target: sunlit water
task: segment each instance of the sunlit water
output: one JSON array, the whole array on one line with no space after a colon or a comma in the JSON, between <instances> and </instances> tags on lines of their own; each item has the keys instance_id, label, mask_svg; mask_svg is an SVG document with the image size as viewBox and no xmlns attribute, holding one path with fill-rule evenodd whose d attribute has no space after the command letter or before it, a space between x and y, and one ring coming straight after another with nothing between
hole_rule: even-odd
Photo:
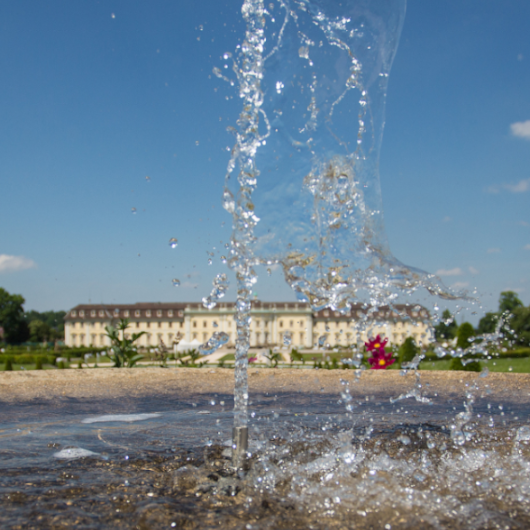
<instances>
[{"instance_id":1,"label":"sunlit water","mask_svg":"<svg viewBox=\"0 0 530 530\"><path fill-rule=\"evenodd\" d=\"M466 388L455 389L455 394L440 397L426 391L430 404L411 398L391 402L392 395L383 392L366 396L356 391L354 382L343 386L342 396L323 392L251 395L250 449L246 469L235 472L231 459L232 398L228 395L160 396L119 405L96 400L57 403L56 407L14 405L3 408L0 438L0 491L2 528L244 528L527 528L530 523L530 410L526 399L502 399L488 394L484 378L477 377L472 416L463 425L464 441L453 435L454 428L465 411ZM413 388L414 376L405 377L403 386Z\"/></svg>"}]
</instances>

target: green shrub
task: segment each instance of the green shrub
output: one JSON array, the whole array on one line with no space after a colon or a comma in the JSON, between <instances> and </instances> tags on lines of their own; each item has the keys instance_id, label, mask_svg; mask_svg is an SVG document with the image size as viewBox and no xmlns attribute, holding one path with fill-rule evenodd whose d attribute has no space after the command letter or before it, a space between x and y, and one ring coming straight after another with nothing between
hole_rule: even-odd
<instances>
[{"instance_id":1,"label":"green shrub","mask_svg":"<svg viewBox=\"0 0 530 530\"><path fill-rule=\"evenodd\" d=\"M482 370L481 363L477 361L467 362L469 363L464 364L460 358L453 358L449 368L450 370L461 371L479 372Z\"/></svg>"},{"instance_id":2,"label":"green shrub","mask_svg":"<svg viewBox=\"0 0 530 530\"><path fill-rule=\"evenodd\" d=\"M9 356L5 362L5 365L4 370L7 371L13 371L13 367L12 360Z\"/></svg>"},{"instance_id":3,"label":"green shrub","mask_svg":"<svg viewBox=\"0 0 530 530\"><path fill-rule=\"evenodd\" d=\"M414 338L408 336L398 350L398 362L400 366L404 363L410 363L419 352L420 351L418 347L415 342Z\"/></svg>"},{"instance_id":4,"label":"green shrub","mask_svg":"<svg viewBox=\"0 0 530 530\"><path fill-rule=\"evenodd\" d=\"M43 369L43 365L42 358L41 356L37 356L37 357L35 365L35 369L37 370L41 370Z\"/></svg>"},{"instance_id":5,"label":"green shrub","mask_svg":"<svg viewBox=\"0 0 530 530\"><path fill-rule=\"evenodd\" d=\"M60 369L65 369L66 367L66 365L64 361L61 361L57 363L57 368Z\"/></svg>"}]
</instances>

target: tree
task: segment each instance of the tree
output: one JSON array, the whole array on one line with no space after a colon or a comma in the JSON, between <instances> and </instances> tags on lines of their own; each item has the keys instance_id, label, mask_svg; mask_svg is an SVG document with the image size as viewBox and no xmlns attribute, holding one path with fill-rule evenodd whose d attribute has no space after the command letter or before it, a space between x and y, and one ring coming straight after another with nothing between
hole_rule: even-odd
<instances>
[{"instance_id":1,"label":"tree","mask_svg":"<svg viewBox=\"0 0 530 530\"><path fill-rule=\"evenodd\" d=\"M48 328L46 335L48 341L64 338L64 318L67 312L63 311L51 311L39 312L32 310L25 313L25 319L30 327L30 334L31 332L31 323L36 320L43 322Z\"/></svg>"},{"instance_id":2,"label":"tree","mask_svg":"<svg viewBox=\"0 0 530 530\"><path fill-rule=\"evenodd\" d=\"M416 355L420 352L419 348L412 337L407 337L398 350L398 360L400 367L404 363L408 363L412 361Z\"/></svg>"},{"instance_id":3,"label":"tree","mask_svg":"<svg viewBox=\"0 0 530 530\"><path fill-rule=\"evenodd\" d=\"M438 325L434 327L435 333L435 337L437 341L448 340L453 339L456 335L457 325L453 316L447 308L442 315L442 321Z\"/></svg>"},{"instance_id":4,"label":"tree","mask_svg":"<svg viewBox=\"0 0 530 530\"><path fill-rule=\"evenodd\" d=\"M458 327L457 336L457 347L465 350L471 346L469 339L475 336L475 331L472 325L468 322L464 322ZM481 365L479 361L467 359L465 364L462 359L466 359L465 355L463 358L453 358L450 366L450 370L459 370L481 372Z\"/></svg>"},{"instance_id":5,"label":"tree","mask_svg":"<svg viewBox=\"0 0 530 530\"><path fill-rule=\"evenodd\" d=\"M501 292L499 302L499 313L502 313L506 311L513 313L515 309L519 308L524 307L524 305L515 292L511 291L505 291Z\"/></svg>"},{"instance_id":6,"label":"tree","mask_svg":"<svg viewBox=\"0 0 530 530\"><path fill-rule=\"evenodd\" d=\"M32 342L47 342L51 337L53 330L51 330L49 326L40 320L32 320L29 324L29 340Z\"/></svg>"},{"instance_id":7,"label":"tree","mask_svg":"<svg viewBox=\"0 0 530 530\"><path fill-rule=\"evenodd\" d=\"M477 329L478 333L481 334L491 333L495 332L496 327L499 320L499 313L487 312L484 317L480 319Z\"/></svg>"},{"instance_id":8,"label":"tree","mask_svg":"<svg viewBox=\"0 0 530 530\"><path fill-rule=\"evenodd\" d=\"M518 307L513 310L513 316L510 322L510 327L514 330L515 334L514 340L517 345L530 347L530 306L528 307Z\"/></svg>"},{"instance_id":9,"label":"tree","mask_svg":"<svg viewBox=\"0 0 530 530\"><path fill-rule=\"evenodd\" d=\"M16 294L12 295L4 289L0 287L0 326L4 331L4 342L11 344L16 344L26 341L29 335L28 327L24 317L23 305L26 300L20 295Z\"/></svg>"},{"instance_id":10,"label":"tree","mask_svg":"<svg viewBox=\"0 0 530 530\"><path fill-rule=\"evenodd\" d=\"M464 322L458 327L457 334L457 346L465 350L470 347L471 343L469 340L470 338L475 336L475 331L472 325L468 322Z\"/></svg>"}]
</instances>

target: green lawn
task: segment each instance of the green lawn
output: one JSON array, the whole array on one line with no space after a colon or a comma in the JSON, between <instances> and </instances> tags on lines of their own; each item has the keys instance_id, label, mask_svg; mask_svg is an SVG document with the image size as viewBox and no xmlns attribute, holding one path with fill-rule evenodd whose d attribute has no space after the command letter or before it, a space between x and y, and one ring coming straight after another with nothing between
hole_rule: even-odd
<instances>
[{"instance_id":1,"label":"green lawn","mask_svg":"<svg viewBox=\"0 0 530 530\"><path fill-rule=\"evenodd\" d=\"M530 373L530 358L525 358L513 359L507 358L509 359L502 359L480 360L482 367L487 367L489 371L494 372ZM420 365L420 370L448 370L451 363L451 359L447 360L431 361L423 361Z\"/></svg>"}]
</instances>

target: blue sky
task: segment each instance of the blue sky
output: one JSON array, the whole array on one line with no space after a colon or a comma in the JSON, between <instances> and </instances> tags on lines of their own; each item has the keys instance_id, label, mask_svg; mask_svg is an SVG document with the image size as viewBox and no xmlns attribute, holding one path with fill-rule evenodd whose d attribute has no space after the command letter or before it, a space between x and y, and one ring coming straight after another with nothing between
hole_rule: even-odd
<instances>
[{"instance_id":1,"label":"blue sky","mask_svg":"<svg viewBox=\"0 0 530 530\"><path fill-rule=\"evenodd\" d=\"M223 180L233 140L225 128L236 120L240 105L234 91L211 74L214 67L222 65L222 53L234 50L243 33L239 1L174 2L20 0L0 4L0 191L0 286L26 297L26 309L67 309L81 302L196 301L209 293L213 275L225 269L219 260L230 234L231 219L221 206ZM500 290L515 289L526 304L530 303L530 45L528 34L530 2L523 0L409 0L400 44L390 76L380 171L387 233L394 256L407 264L440 274L447 284L477 289L483 302L479 313L495 308ZM262 274L255 290L262 299L294 299L279 274ZM179 240L175 250L167 244L172 236ZM173 277L181 280L181 287L172 287ZM207 252L214 252L212 266Z\"/></svg>"}]
</instances>

